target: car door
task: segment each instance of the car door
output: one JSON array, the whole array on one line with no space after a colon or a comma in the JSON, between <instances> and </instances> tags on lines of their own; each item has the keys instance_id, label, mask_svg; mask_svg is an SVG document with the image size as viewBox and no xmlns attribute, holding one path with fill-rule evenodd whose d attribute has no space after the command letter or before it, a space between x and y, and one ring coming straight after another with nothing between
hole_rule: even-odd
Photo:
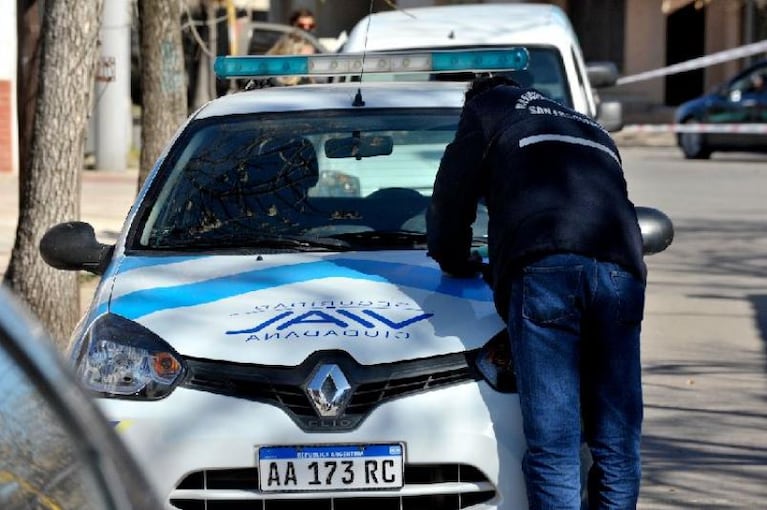
<instances>
[{"instance_id":1,"label":"car door","mask_svg":"<svg viewBox=\"0 0 767 510\"><path fill-rule=\"evenodd\" d=\"M719 99L713 102L707 111L704 121L716 124L742 124L746 128L742 131L732 129L715 132L709 135L709 139L712 145L726 146L732 148L750 149L756 146L765 144L764 135L748 131L748 124L763 122L762 115L764 108L764 87L760 90L754 86L754 82L758 76L765 72L765 68L758 68L738 75L723 89Z\"/></svg>"},{"instance_id":2,"label":"car door","mask_svg":"<svg viewBox=\"0 0 767 510\"><path fill-rule=\"evenodd\" d=\"M755 68L746 75L746 83L743 94L743 106L747 113L748 122L754 124L762 124L767 123L767 65L763 65ZM767 133L757 131L756 126L752 126L753 130L748 134L747 139L749 147L763 149L767 148Z\"/></svg>"}]
</instances>

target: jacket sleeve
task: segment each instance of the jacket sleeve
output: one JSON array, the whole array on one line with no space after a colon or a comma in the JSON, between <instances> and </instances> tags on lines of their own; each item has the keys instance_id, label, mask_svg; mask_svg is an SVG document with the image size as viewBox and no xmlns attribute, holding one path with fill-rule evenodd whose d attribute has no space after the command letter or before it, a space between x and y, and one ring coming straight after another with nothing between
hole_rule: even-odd
<instances>
[{"instance_id":1,"label":"jacket sleeve","mask_svg":"<svg viewBox=\"0 0 767 510\"><path fill-rule=\"evenodd\" d=\"M482 192L482 164L485 147L485 140L479 119L472 110L464 109L461 116L454 140L446 147L436 177L430 204L426 214L428 247L429 255L438 262L443 271L456 276L471 276L477 273L476 261L470 261L470 253L472 242L472 224L475 220L477 204Z\"/></svg>"}]
</instances>

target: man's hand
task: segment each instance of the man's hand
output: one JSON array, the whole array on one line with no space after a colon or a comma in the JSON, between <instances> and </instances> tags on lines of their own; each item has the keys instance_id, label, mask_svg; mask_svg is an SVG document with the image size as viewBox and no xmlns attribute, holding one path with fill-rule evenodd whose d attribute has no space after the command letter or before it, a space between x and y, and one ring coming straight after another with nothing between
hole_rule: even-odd
<instances>
[{"instance_id":1,"label":"man's hand","mask_svg":"<svg viewBox=\"0 0 767 510\"><path fill-rule=\"evenodd\" d=\"M470 255L466 260L458 262L452 261L440 261L440 268L447 274L453 277L460 278L473 278L483 271L484 264L481 255L476 251L472 251Z\"/></svg>"}]
</instances>

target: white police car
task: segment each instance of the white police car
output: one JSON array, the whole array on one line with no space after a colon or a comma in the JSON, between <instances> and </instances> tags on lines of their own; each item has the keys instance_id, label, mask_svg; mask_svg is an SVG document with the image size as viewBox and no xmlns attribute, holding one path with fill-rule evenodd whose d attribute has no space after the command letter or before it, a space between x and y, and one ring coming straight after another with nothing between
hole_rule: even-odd
<instances>
[{"instance_id":1,"label":"white police car","mask_svg":"<svg viewBox=\"0 0 767 510\"><path fill-rule=\"evenodd\" d=\"M103 275L92 306L74 336L72 356L82 383L99 397L99 404L144 466L169 509L195 510L262 509L519 509L528 506L520 464L525 447L504 327L484 281L447 278L426 254L424 212L441 155L457 126L466 84L429 82L349 83L256 89L216 99L196 112L177 134L140 193L116 246L100 245L88 224L72 222L53 227L41 241L41 254L55 268L88 270ZM360 72L360 55L328 55L311 57L227 58L215 64L222 77L283 74L295 66L299 74ZM464 60L472 70L525 66L526 51L504 51L365 56L365 69L413 68L454 70ZM648 251L659 251L670 242L670 223L658 212L646 218ZM486 216L480 211L475 229L477 249L483 249Z\"/></svg>"}]
</instances>

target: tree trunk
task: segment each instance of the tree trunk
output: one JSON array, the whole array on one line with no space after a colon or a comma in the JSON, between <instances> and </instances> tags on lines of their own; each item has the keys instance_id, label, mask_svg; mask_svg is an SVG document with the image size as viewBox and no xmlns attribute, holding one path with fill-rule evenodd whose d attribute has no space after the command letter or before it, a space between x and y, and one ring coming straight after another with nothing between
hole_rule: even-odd
<instances>
[{"instance_id":1,"label":"tree trunk","mask_svg":"<svg viewBox=\"0 0 767 510\"><path fill-rule=\"evenodd\" d=\"M65 347L80 315L78 273L54 270L44 263L38 252L39 240L48 228L59 222L79 219L80 189L80 174L83 164L85 134L99 46L98 39L102 0L47 0L43 11L38 91L32 135L24 164L19 167L19 216L15 242L5 280L28 304L38 316L59 347ZM20 126L20 133L25 132L25 126Z\"/></svg>"},{"instance_id":2,"label":"tree trunk","mask_svg":"<svg viewBox=\"0 0 767 510\"><path fill-rule=\"evenodd\" d=\"M165 147L187 116L187 95L181 30L182 0L139 0L141 77L142 103L141 126L141 149L139 179L139 189Z\"/></svg>"}]
</instances>

